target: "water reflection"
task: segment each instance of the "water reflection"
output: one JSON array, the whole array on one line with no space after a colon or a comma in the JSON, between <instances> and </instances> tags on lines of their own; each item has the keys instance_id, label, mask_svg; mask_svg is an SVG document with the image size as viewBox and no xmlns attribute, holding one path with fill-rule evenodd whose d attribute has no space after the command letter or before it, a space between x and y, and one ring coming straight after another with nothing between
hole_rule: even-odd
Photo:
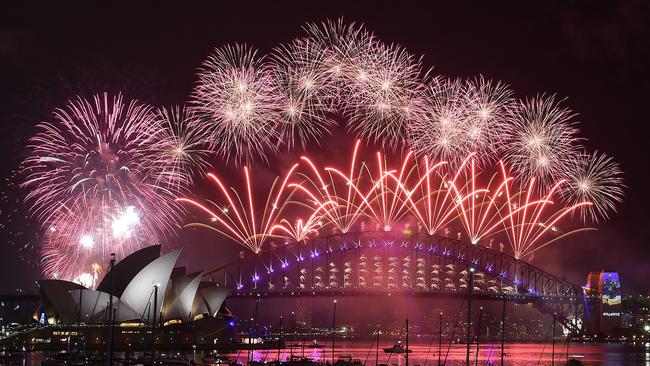
<instances>
[{"instance_id":1,"label":"water reflection","mask_svg":"<svg viewBox=\"0 0 650 366\"><path fill-rule=\"evenodd\" d=\"M567 348L566 344L556 344L555 353L555 365L563 365L568 358L577 358L586 365L650 365L650 344L572 344ZM317 361L332 362L332 351L328 344L322 342L323 348L291 347L280 350L272 349L249 351L244 350L225 355L239 363L245 364L250 360L270 362L276 360L279 353L281 361L287 360L291 355L307 357ZM386 354L381 347L389 347L391 344L381 344L378 353L375 345L371 346L371 341L342 341L337 343L334 357L349 356L368 365L382 364L405 366L404 354ZM505 346L505 364L513 366L536 365L550 365L553 354L551 343L512 343ZM438 350L437 343L418 343L410 343L409 348L413 350L409 357L409 365L433 366L438 364ZM476 346L472 346L470 358L472 365L500 365L500 344L482 343L478 351L478 363L476 363ZM442 363L450 366L465 365L466 345L451 345L443 344L440 357ZM44 356L40 353L28 353L23 362L24 366L39 366ZM203 352L197 352L195 356L191 352L186 354L187 359L195 358L195 363L202 364Z\"/></svg>"}]
</instances>

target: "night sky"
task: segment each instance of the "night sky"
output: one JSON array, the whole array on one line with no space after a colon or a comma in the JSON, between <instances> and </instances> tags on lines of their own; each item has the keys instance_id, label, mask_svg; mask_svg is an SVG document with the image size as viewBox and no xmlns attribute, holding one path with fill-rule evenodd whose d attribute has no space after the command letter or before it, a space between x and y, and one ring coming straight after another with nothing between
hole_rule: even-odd
<instances>
[{"instance_id":1,"label":"night sky","mask_svg":"<svg viewBox=\"0 0 650 366\"><path fill-rule=\"evenodd\" d=\"M625 171L626 199L610 222L600 225L597 232L583 233L542 250L534 259L534 263L552 273L582 284L588 271L620 271L624 291L647 293L650 288L648 189L648 107L650 99L650 5L644 1L625 1L604 3L568 1L543 2L544 6L534 7L534 2L501 2L497 5L454 6L438 4L359 2L353 7L340 7L331 2L314 3L309 7L267 1L262 3L231 1L178 6L117 4L95 7L88 3L59 7L31 4L22 8L3 7L0 17L0 165L3 195L2 210L5 214L16 209L13 173L25 155L24 146L36 123L50 117L51 111L77 94L88 95L103 91L118 92L159 106L182 104L191 92L197 68L214 47L237 42L250 44L265 52L302 34L304 22L339 18L363 23L384 41L400 43L412 53L423 56L423 64L436 74L453 77L471 77L481 75L508 83L520 98L544 92L567 98L565 105L579 114L581 135L590 151L599 150L615 157ZM35 243L28 220L13 220L0 226L0 292L7 293L18 287L33 289L33 281L39 277L38 269L24 263L21 258L38 255L19 249L30 240ZM190 267L213 268L237 248L229 244L215 245L213 234L204 233L205 238L184 233L179 240L197 240L185 244L184 263ZM348 153L347 146L327 136L321 144ZM276 173L273 167L267 168L269 177ZM168 247L181 246L177 241Z\"/></svg>"}]
</instances>

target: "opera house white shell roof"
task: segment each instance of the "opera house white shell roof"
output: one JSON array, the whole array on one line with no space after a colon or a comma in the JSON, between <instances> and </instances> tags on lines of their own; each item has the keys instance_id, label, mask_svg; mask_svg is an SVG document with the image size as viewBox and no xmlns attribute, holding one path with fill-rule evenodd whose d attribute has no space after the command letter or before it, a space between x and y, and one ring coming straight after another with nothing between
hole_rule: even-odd
<instances>
[{"instance_id":1,"label":"opera house white shell roof","mask_svg":"<svg viewBox=\"0 0 650 366\"><path fill-rule=\"evenodd\" d=\"M139 322L150 324L154 318L154 312L157 311L155 319L159 322L170 320L191 321L198 315L216 316L228 295L228 290L217 286L209 282L202 282L203 271L186 275L183 268L174 268L180 255L180 250L175 251L159 256L160 246L151 246L133 253L116 264L113 269L107 273L96 289L89 289L75 283L61 280L43 280L38 282L43 308L50 323L62 323L67 324L80 323L93 324L104 323L108 320L107 311L111 294L116 322Z\"/></svg>"}]
</instances>

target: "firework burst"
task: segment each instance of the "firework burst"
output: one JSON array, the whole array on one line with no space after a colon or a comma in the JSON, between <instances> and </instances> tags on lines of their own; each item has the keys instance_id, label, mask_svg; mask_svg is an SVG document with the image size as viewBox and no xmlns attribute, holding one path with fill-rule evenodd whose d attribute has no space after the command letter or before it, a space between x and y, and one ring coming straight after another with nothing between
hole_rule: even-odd
<instances>
[{"instance_id":1,"label":"firework burst","mask_svg":"<svg viewBox=\"0 0 650 366\"><path fill-rule=\"evenodd\" d=\"M548 187L555 181L562 178L562 173L568 171L570 165L577 155L578 144L577 130L573 121L574 114L569 110L561 107L554 97L537 96L539 97L521 101L512 110L512 118L505 131L505 140L501 145L502 153L509 166L516 171L519 176L528 177L535 177L539 185L543 187Z\"/></svg>"},{"instance_id":2,"label":"firework burst","mask_svg":"<svg viewBox=\"0 0 650 366\"><path fill-rule=\"evenodd\" d=\"M226 160L232 160L236 162L249 161L255 158L266 159L266 154L277 150L276 143L278 136L278 95L268 65L264 64L262 59L257 57L257 52L249 47L241 45L219 48L203 64L191 101L193 108L200 123L198 127L207 131L212 147L217 154Z\"/></svg>"},{"instance_id":3,"label":"firework burst","mask_svg":"<svg viewBox=\"0 0 650 366\"><path fill-rule=\"evenodd\" d=\"M334 122L325 115L328 109L327 99L332 93L332 86L325 67L325 56L316 42L310 39L302 39L294 41L288 45L276 48L272 56L271 70L275 84L275 88L278 93L278 113L281 119L279 140L290 148L298 143L305 149L309 141L318 140L324 132L329 131Z\"/></svg>"},{"instance_id":4,"label":"firework burst","mask_svg":"<svg viewBox=\"0 0 650 366\"><path fill-rule=\"evenodd\" d=\"M210 228L230 238L239 244L249 249L255 253L259 253L262 249L268 238L272 236L272 228L276 225L284 210L291 195L291 191L287 189L288 181L298 165L294 164L282 180L278 184L278 178L274 181L268 193L266 202L261 210L255 203L249 168L244 167L245 185L245 191L240 194L235 188L227 188L219 177L211 173L208 174L209 179L216 185L222 197L221 201L214 202L210 201L203 203L187 198L178 198L177 201L187 204L207 215L207 222L196 223L189 226Z\"/></svg>"},{"instance_id":5,"label":"firework burst","mask_svg":"<svg viewBox=\"0 0 650 366\"><path fill-rule=\"evenodd\" d=\"M322 55L322 68L333 87L332 92L327 98L327 105L329 109L340 114L344 114L349 104L349 88L350 76L355 74L358 70L355 61L367 54L376 41L376 37L362 25L354 23L347 24L340 19L336 21L329 20L322 23L309 23L304 27L309 39L318 46L314 50Z\"/></svg>"},{"instance_id":6,"label":"firework burst","mask_svg":"<svg viewBox=\"0 0 650 366\"><path fill-rule=\"evenodd\" d=\"M101 94L88 101L80 97L55 112L53 121L39 124L37 133L30 141L31 154L23 161L23 173L26 177L22 185L28 191L26 198L31 213L47 231L44 266L48 275L56 273L69 278L78 267L88 266L91 257L103 262L107 253L113 252L124 255L157 240L158 235L168 235L175 232L181 219L182 208L172 200L178 187L186 184L189 178L184 174L168 174L166 157L160 156L155 148L161 128L151 107L134 101L125 102L121 96ZM111 226L116 217L131 206L139 215L137 234L118 240L109 239L112 235ZM68 253L82 250L83 262L71 262ZM89 237L96 244L88 251Z\"/></svg>"},{"instance_id":7,"label":"firework burst","mask_svg":"<svg viewBox=\"0 0 650 366\"><path fill-rule=\"evenodd\" d=\"M78 98L55 112L53 121L39 124L22 169L30 213L45 229L43 250L46 273L64 278L92 279L93 267L111 251L123 255L175 232L186 205L199 209L208 219L196 225L211 227L258 254L274 238L302 241L312 238L327 227L344 233L365 225L363 219L373 220L379 230L388 231L406 222L416 221L420 229L431 235L447 235L450 226L460 227L475 245L499 235L507 236L518 259L573 231L560 234L559 223L572 214L594 223L608 218L624 195L619 166L604 154L581 153L574 115L553 97L542 96L516 101L507 85L480 77L468 80L433 77L423 70L420 60L398 45L384 43L363 26L338 20L305 26L306 36L275 48L270 57L259 56L253 48L239 45L218 48L202 65L188 108L159 109L104 94L89 100ZM346 129L383 149L369 165L360 160L360 141L356 142L348 167L322 166L306 155L271 186L265 206L256 207L249 169L245 168L245 190L228 189L214 173L208 176L217 186L222 200L216 203L173 197L188 196L196 170L204 171L213 156L237 165L257 159L266 161L282 148L308 147L338 126L336 120L344 120ZM404 153L395 170L384 153L389 150ZM296 204L296 213L284 208ZM506 175L506 165L514 172Z\"/></svg>"},{"instance_id":8,"label":"firework burst","mask_svg":"<svg viewBox=\"0 0 650 366\"><path fill-rule=\"evenodd\" d=\"M426 90L425 98L426 104L420 119L412 121L408 126L411 145L412 150L419 156L425 156L434 161L447 161L453 164L460 163L468 153L466 136L464 132L466 123L469 119L464 84L461 80L437 79Z\"/></svg>"},{"instance_id":9,"label":"firework burst","mask_svg":"<svg viewBox=\"0 0 650 366\"><path fill-rule=\"evenodd\" d=\"M610 157L604 154L596 152L592 154L582 152L572 163L565 176L567 183L562 192L567 200L574 203L585 201L593 202L592 206L584 206L579 210L580 216L583 221L591 220L595 222L607 219L612 212L616 212L616 207L624 198L622 172L618 164Z\"/></svg>"},{"instance_id":10,"label":"firework burst","mask_svg":"<svg viewBox=\"0 0 650 366\"><path fill-rule=\"evenodd\" d=\"M366 204L367 194L362 194L358 187L359 181L363 178L364 166L357 166L357 159L361 143L357 141L354 146L352 155L347 173L332 167L321 168L309 158L304 156L300 159L308 166L307 173L299 172L298 174L303 178L302 182L293 184L297 191L305 196L315 207L319 207L327 202L333 202L332 206L327 208L324 212L327 222L341 232L345 233L351 230L361 216L365 215L364 208Z\"/></svg>"},{"instance_id":11,"label":"firework burst","mask_svg":"<svg viewBox=\"0 0 650 366\"><path fill-rule=\"evenodd\" d=\"M535 177L529 179L525 189L519 190L514 190L506 183L504 187L505 198L503 202L505 206L504 217L499 223L503 225L503 230L507 236L513 253L516 258L520 259L530 255L563 237L579 231L588 230L588 228L580 228L548 238L550 234L561 232L558 226L563 219L577 210L593 205L588 201L565 204L554 199L558 194L560 187L566 183L562 180L555 182L545 194L537 194ZM501 161L500 168L505 181L507 174L505 165Z\"/></svg>"},{"instance_id":12,"label":"firework burst","mask_svg":"<svg viewBox=\"0 0 650 366\"><path fill-rule=\"evenodd\" d=\"M419 118L418 112L421 108L422 100L423 82L420 63L411 55L402 48L394 45L390 46L375 42L366 53L360 55L352 62L353 66L349 76L349 99L347 103L347 115L350 121L349 128L366 141L372 141L387 149L396 149L405 145L408 123Z\"/></svg>"},{"instance_id":13,"label":"firework burst","mask_svg":"<svg viewBox=\"0 0 650 366\"><path fill-rule=\"evenodd\" d=\"M156 136L154 136L155 142L152 146L152 153L156 155L161 163L161 167L158 173L159 181L155 184L160 187L170 187L176 192L182 192L193 186L193 177L197 171L202 170L209 167L208 159L207 136L204 129L196 127L197 121L192 111L184 107L174 107L170 108L160 108L157 112L156 116L159 126Z\"/></svg>"},{"instance_id":14,"label":"firework burst","mask_svg":"<svg viewBox=\"0 0 650 366\"><path fill-rule=\"evenodd\" d=\"M466 102L464 117L467 119L463 125L463 138L466 142L467 153L476 153L475 158L481 158L480 163L494 163L498 148L507 125L508 112L512 102L511 96L512 92L505 84L485 79L481 77L467 81L465 86Z\"/></svg>"}]
</instances>

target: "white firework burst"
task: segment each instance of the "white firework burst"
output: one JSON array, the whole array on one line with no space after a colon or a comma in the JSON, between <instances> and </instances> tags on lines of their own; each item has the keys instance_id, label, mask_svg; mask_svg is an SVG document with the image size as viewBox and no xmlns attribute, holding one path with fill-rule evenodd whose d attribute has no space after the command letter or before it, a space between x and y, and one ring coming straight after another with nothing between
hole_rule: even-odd
<instances>
[{"instance_id":1,"label":"white firework burst","mask_svg":"<svg viewBox=\"0 0 650 366\"><path fill-rule=\"evenodd\" d=\"M548 97L544 95L518 102L511 110L511 120L506 129L501 151L502 155L509 164L519 175L536 179L538 186L543 187L561 178L562 174L567 171L569 165L576 157L579 147L573 112L560 106L553 96Z\"/></svg>"},{"instance_id":2,"label":"white firework burst","mask_svg":"<svg viewBox=\"0 0 650 366\"><path fill-rule=\"evenodd\" d=\"M348 105L350 94L349 84L358 70L357 62L373 48L377 41L374 35L361 24L351 23L345 23L342 18L335 21L330 20L320 23L308 23L304 28L309 39L317 46L313 49L322 53L322 67L333 87L327 101L328 108L340 114L344 113Z\"/></svg>"},{"instance_id":3,"label":"white firework burst","mask_svg":"<svg viewBox=\"0 0 650 366\"><path fill-rule=\"evenodd\" d=\"M567 182L562 192L564 196L570 203L591 202L591 205L583 206L579 212L582 220L597 222L608 219L610 214L616 212L616 206L624 199L624 189L622 172L618 164L610 157L605 154L597 152L591 154L583 152L574 159L565 173L564 177Z\"/></svg>"},{"instance_id":4,"label":"white firework burst","mask_svg":"<svg viewBox=\"0 0 650 366\"><path fill-rule=\"evenodd\" d=\"M319 139L334 123L327 115L328 103L327 99L332 93L332 84L324 67L324 54L318 44L312 40L307 38L296 40L287 45L276 48L273 54L271 67L274 83L279 96L278 114L281 119L279 140L290 149L299 143L304 149L310 141Z\"/></svg>"},{"instance_id":5,"label":"white firework burst","mask_svg":"<svg viewBox=\"0 0 650 366\"><path fill-rule=\"evenodd\" d=\"M511 97L512 92L505 83L491 81L482 77L466 81L465 111L464 115L466 120L463 126L463 140L467 145L468 152L475 152L478 160L484 163L494 162L498 147L501 145L507 123L508 111L512 101Z\"/></svg>"},{"instance_id":6,"label":"white firework burst","mask_svg":"<svg viewBox=\"0 0 650 366\"><path fill-rule=\"evenodd\" d=\"M156 184L160 186L172 186L177 193L185 192L193 186L193 178L197 172L205 170L210 165L207 161L209 151L207 142L209 137L205 130L196 126L198 122L193 112L185 107L176 106L169 108L161 108L156 111L156 117L159 127L157 134L153 137L155 141L152 145L152 150L157 157L160 165Z\"/></svg>"},{"instance_id":7,"label":"white firework burst","mask_svg":"<svg viewBox=\"0 0 650 366\"><path fill-rule=\"evenodd\" d=\"M219 47L204 63L198 75L198 83L193 93L192 105L202 127L210 133L211 145L215 152L227 160L232 160L237 163L255 158L267 159L267 153L277 151L276 143L278 135L278 96L267 65L256 55L256 51L245 45Z\"/></svg>"},{"instance_id":8,"label":"white firework burst","mask_svg":"<svg viewBox=\"0 0 650 366\"><path fill-rule=\"evenodd\" d=\"M366 53L359 55L353 63L352 71L348 85L350 89L347 107L347 115L350 121L349 128L362 138L368 141L373 141L384 148L397 149L404 146L407 135L407 126L410 121L418 119L423 101L423 78L420 62L402 48L395 45L386 45L377 41Z\"/></svg>"},{"instance_id":9,"label":"white firework burst","mask_svg":"<svg viewBox=\"0 0 650 366\"><path fill-rule=\"evenodd\" d=\"M466 98L465 85L463 81L458 79L454 80L436 78L428 87L425 94L425 104L421 111L421 117L411 121L408 126L411 149L419 156L426 156L435 161L447 161L454 164L459 162L467 156L468 151L465 133L468 116L468 111Z\"/></svg>"}]
</instances>

